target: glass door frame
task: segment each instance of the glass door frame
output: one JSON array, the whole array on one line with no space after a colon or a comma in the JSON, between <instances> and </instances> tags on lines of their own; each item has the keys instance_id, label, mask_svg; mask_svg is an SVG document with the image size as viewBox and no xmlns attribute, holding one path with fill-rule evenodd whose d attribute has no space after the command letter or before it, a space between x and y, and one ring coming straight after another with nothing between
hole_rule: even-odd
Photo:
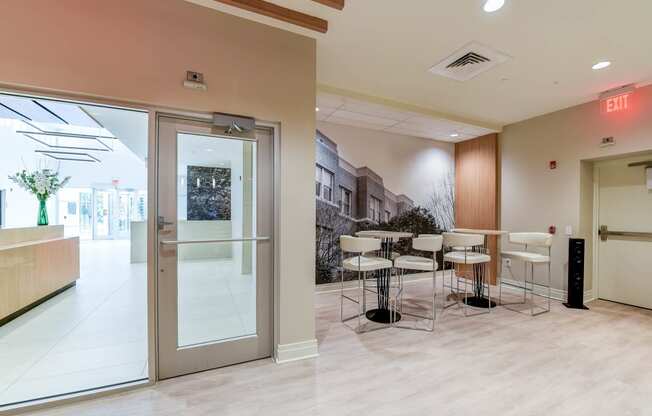
<instances>
[{"instance_id":1,"label":"glass door frame","mask_svg":"<svg viewBox=\"0 0 652 416\"><path fill-rule=\"evenodd\" d=\"M147 313L148 369L147 380L133 382L117 386L109 386L88 391L28 402L0 410L0 414L19 412L27 412L53 408L80 401L91 400L155 385L159 381L158 364L159 358L157 324L158 316L157 293L158 249L156 217L158 213L158 150L157 119L159 115L182 117L210 122L213 114L179 110L175 110L155 104L143 104L91 95L59 92L45 89L0 85L0 92L5 93L59 100L65 102L83 103L143 112L148 114L147 209ZM273 191L274 198L273 219L274 250L273 283L273 338L274 356L276 356L276 348L279 343L279 309L280 289L279 274L280 204L280 190L281 128L280 123L276 122L256 120L256 126L268 128L273 131L274 166Z\"/></svg>"},{"instance_id":2,"label":"glass door frame","mask_svg":"<svg viewBox=\"0 0 652 416\"><path fill-rule=\"evenodd\" d=\"M274 123L256 121L256 128L262 128L269 129L270 133L269 151L272 152L270 166L272 173L269 192L271 197L271 233L272 237L269 242L273 246L269 255L272 265L269 275L271 282L269 297L269 309L270 331L269 336L270 348L268 356L272 358L276 356L276 345L278 345L278 295L279 291L278 274L278 220L279 204L278 193L280 154L279 131L278 124ZM158 164L163 163L167 166L171 161L161 162L161 152L159 148L161 145L160 118L172 118L179 122L200 123L207 127L212 126L212 115L202 115L182 113L157 112L155 120L157 169L159 169ZM162 360L162 348L170 348L169 344L163 347L160 331L157 335L157 354L156 358L157 380L205 370L210 368L197 368L171 375L169 370L162 370L162 366L166 364ZM239 139L237 135L230 137L226 134L215 134L192 131L185 128L176 133L193 134L220 137L228 139ZM160 258L160 250L158 246L163 239L160 240L156 232L155 243L157 254L157 283L164 266ZM196 346L176 347L177 353L177 359L182 361L178 353L187 354ZM160 304L157 304L157 311L158 333L162 321ZM214 346L225 342L221 341L199 344L197 348ZM157 211L156 218L161 215L160 206L160 195L157 194ZM160 179L160 172L156 171L157 189L161 186ZM157 285L157 295L161 292L160 281ZM177 326L177 319L167 324ZM180 367L184 364L174 363ZM154 224L154 228L158 228L158 224ZM174 204L176 208L176 194ZM163 221L169 221L166 217ZM176 170L176 159L174 165ZM244 337L244 339L253 337ZM184 358L185 362L189 361Z\"/></svg>"}]
</instances>

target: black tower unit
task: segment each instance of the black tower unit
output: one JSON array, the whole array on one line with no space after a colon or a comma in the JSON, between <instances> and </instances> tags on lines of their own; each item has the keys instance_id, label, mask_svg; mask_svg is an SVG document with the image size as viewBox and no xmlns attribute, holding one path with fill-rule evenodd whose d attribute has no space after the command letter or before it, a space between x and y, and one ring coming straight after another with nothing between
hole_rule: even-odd
<instances>
[{"instance_id":1,"label":"black tower unit","mask_svg":"<svg viewBox=\"0 0 652 416\"><path fill-rule=\"evenodd\" d=\"M571 238L569 241L568 266L568 301L564 305L569 308L578 309L589 309L583 305L584 287L584 270L585 248L585 239L579 239Z\"/></svg>"}]
</instances>

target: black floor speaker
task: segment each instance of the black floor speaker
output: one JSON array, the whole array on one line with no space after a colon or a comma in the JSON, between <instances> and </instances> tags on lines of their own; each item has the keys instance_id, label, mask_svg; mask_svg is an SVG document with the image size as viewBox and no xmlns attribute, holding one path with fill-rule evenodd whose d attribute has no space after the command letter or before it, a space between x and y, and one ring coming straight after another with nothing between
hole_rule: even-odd
<instances>
[{"instance_id":1,"label":"black floor speaker","mask_svg":"<svg viewBox=\"0 0 652 416\"><path fill-rule=\"evenodd\" d=\"M563 304L568 308L579 309L589 309L583 304L584 292L584 274L585 252L585 239L570 238L569 241L568 266L568 297L567 302Z\"/></svg>"}]
</instances>

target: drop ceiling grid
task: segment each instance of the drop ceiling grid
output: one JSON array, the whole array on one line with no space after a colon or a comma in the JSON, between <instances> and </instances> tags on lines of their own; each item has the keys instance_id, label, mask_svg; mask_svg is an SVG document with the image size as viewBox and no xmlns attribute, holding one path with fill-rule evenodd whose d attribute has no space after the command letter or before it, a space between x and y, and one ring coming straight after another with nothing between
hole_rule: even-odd
<instances>
[{"instance_id":1,"label":"drop ceiling grid","mask_svg":"<svg viewBox=\"0 0 652 416\"><path fill-rule=\"evenodd\" d=\"M320 94L318 98L319 111L317 115L317 120L341 124L406 135L412 135L437 140L455 142L469 139L490 132L490 130L466 124L404 111L396 110L386 106L351 99L330 94L326 95ZM460 136L453 138L449 137L455 132Z\"/></svg>"}]
</instances>

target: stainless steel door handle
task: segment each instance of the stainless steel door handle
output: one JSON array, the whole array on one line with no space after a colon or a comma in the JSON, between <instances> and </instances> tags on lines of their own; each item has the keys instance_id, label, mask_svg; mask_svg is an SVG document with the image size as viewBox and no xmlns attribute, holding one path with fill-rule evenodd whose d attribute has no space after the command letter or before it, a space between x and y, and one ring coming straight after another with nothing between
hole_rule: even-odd
<instances>
[{"instance_id":1,"label":"stainless steel door handle","mask_svg":"<svg viewBox=\"0 0 652 416\"><path fill-rule=\"evenodd\" d=\"M258 241L266 241L270 240L270 237L263 236L263 237L238 238L222 239L198 240L175 240L161 241L160 244L163 245L179 245L198 244L221 243L239 242Z\"/></svg>"},{"instance_id":2,"label":"stainless steel door handle","mask_svg":"<svg viewBox=\"0 0 652 416\"><path fill-rule=\"evenodd\" d=\"M640 238L647 239L652 239L652 232L641 232L619 231L615 231L609 230L606 225L601 225L598 231L601 241L607 241L609 238L609 236L628 237Z\"/></svg>"}]
</instances>

